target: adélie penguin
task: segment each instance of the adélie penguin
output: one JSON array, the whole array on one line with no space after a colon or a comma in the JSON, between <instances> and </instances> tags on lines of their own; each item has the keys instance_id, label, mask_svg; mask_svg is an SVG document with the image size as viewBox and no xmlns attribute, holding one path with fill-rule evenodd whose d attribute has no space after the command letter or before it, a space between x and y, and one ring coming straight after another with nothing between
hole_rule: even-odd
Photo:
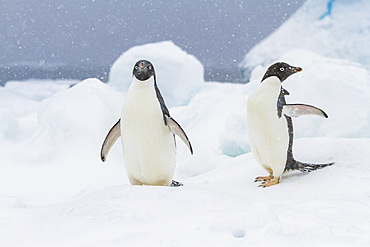
<instances>
[{"instance_id":1,"label":"ad\u00e9lie penguin","mask_svg":"<svg viewBox=\"0 0 370 247\"><path fill-rule=\"evenodd\" d=\"M193 150L190 142L186 134L179 124L172 118L156 83L156 74L153 66L149 61L141 60L134 65L132 82L130 86L122 107L121 117L118 121L111 129L105 139L101 149L101 158L104 163L111 148L118 138L121 137L122 147L126 171L131 185L137 185L181 186L182 184L173 180L175 168L175 156L176 150L175 135L179 136L189 149L191 154L193 154Z\"/></svg>"},{"instance_id":2,"label":"ad\u00e9lie penguin","mask_svg":"<svg viewBox=\"0 0 370 247\"><path fill-rule=\"evenodd\" d=\"M259 86L248 98L247 107L247 117L248 133L251 150L253 155L257 161L264 169L268 171L269 176L263 177L257 177L255 181L262 181L261 187L267 187L273 185L278 184L282 175L287 172L297 170L304 172L308 172L328 166L334 163L318 164L312 164L300 162L294 159L292 150L293 144L293 125L291 117L296 117L304 115L315 115L327 118L327 114L322 110L313 106L302 104L286 104L285 97L290 93L281 86L282 82L294 73L302 71L301 68L292 66L286 63L279 62L270 66L263 77Z\"/></svg>"}]
</instances>

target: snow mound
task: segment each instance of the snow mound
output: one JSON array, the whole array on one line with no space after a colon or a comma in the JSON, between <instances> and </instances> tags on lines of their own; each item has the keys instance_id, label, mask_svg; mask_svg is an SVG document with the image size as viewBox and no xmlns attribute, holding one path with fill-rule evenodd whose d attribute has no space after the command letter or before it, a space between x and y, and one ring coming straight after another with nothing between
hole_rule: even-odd
<instances>
[{"instance_id":1,"label":"snow mound","mask_svg":"<svg viewBox=\"0 0 370 247\"><path fill-rule=\"evenodd\" d=\"M9 109L0 108L0 120L1 118L0 125L0 138L4 140L11 140L18 136L17 134L19 131L19 124L17 119L12 113Z\"/></svg>"},{"instance_id":2,"label":"snow mound","mask_svg":"<svg viewBox=\"0 0 370 247\"><path fill-rule=\"evenodd\" d=\"M194 56L187 53L170 41L165 41L163 42L147 44L131 48L122 54L115 62L112 66L109 77L109 85L120 91L127 91L132 81L132 72L134 64L139 60L144 59L152 62L156 72L157 82L159 88L166 102L169 107L183 105L187 103L202 84L204 81L204 69L202 64Z\"/></svg>"},{"instance_id":3,"label":"snow mound","mask_svg":"<svg viewBox=\"0 0 370 247\"><path fill-rule=\"evenodd\" d=\"M118 92L117 92L98 79L86 79L68 90L63 90L42 101L38 110L38 129L37 138L39 142L40 136L44 136L49 139L41 141L48 143L60 144L61 141L66 140L84 138L91 139L91 132L96 132L104 128L105 119L112 119L114 115L117 121L119 117L119 112L122 100Z\"/></svg>"},{"instance_id":4,"label":"snow mound","mask_svg":"<svg viewBox=\"0 0 370 247\"><path fill-rule=\"evenodd\" d=\"M59 91L67 89L71 86L79 82L74 80L40 80L31 79L24 81L9 81L5 84L4 88L8 91L31 100L40 101L49 97Z\"/></svg>"},{"instance_id":5,"label":"snow mound","mask_svg":"<svg viewBox=\"0 0 370 247\"><path fill-rule=\"evenodd\" d=\"M250 78L250 73L256 66L261 65L266 66L274 61L287 52L293 49L303 49L312 51L320 55L335 58L340 58L359 63L370 69L370 51L369 47L370 29L370 1L364 0L357 0L353 1L343 0L308 0L297 12L276 31L249 51L246 55L244 59L239 65L243 72L243 76L246 81Z\"/></svg>"},{"instance_id":6,"label":"snow mound","mask_svg":"<svg viewBox=\"0 0 370 247\"><path fill-rule=\"evenodd\" d=\"M23 97L3 87L0 87L0 143L2 142L13 141L19 137L21 138L25 133L25 127L29 126L29 119L35 117L37 109L38 103L32 100ZM21 125L19 120L22 120L22 125L26 126L19 126Z\"/></svg>"},{"instance_id":7,"label":"snow mound","mask_svg":"<svg viewBox=\"0 0 370 247\"><path fill-rule=\"evenodd\" d=\"M177 146L177 160L182 161L178 164L176 172L183 177L192 177L215 169L223 159L230 158L226 156L236 157L249 151L246 124L246 102L247 96L250 86L244 87L246 85L225 83L215 83L207 82L202 87L199 93L195 95L186 107L171 108L170 113L181 125L187 134L195 150L193 156L189 156L185 146L181 142Z\"/></svg>"}]
</instances>

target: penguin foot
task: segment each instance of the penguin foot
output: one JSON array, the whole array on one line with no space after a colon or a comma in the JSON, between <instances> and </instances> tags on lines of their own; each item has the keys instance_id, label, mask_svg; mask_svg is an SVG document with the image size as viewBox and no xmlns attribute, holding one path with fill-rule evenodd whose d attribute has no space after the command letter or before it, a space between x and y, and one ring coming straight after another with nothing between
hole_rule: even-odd
<instances>
[{"instance_id":1,"label":"penguin foot","mask_svg":"<svg viewBox=\"0 0 370 247\"><path fill-rule=\"evenodd\" d=\"M183 186L183 184L174 180L172 180L172 182L170 186L173 187L178 187Z\"/></svg>"},{"instance_id":2,"label":"penguin foot","mask_svg":"<svg viewBox=\"0 0 370 247\"><path fill-rule=\"evenodd\" d=\"M271 174L270 176L264 177L261 176L256 178L254 182L265 181L272 180L274 178Z\"/></svg>"},{"instance_id":3,"label":"penguin foot","mask_svg":"<svg viewBox=\"0 0 370 247\"><path fill-rule=\"evenodd\" d=\"M259 187L263 187L263 188L278 184L280 179L281 178L277 177L270 180L264 181L263 182L260 186L259 184Z\"/></svg>"}]
</instances>

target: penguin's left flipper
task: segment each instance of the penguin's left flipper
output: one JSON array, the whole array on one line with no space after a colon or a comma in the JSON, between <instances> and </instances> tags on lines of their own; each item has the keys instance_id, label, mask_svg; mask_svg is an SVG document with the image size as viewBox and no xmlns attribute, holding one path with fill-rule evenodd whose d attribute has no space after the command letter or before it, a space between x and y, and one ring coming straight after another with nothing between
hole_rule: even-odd
<instances>
[{"instance_id":1,"label":"penguin's left flipper","mask_svg":"<svg viewBox=\"0 0 370 247\"><path fill-rule=\"evenodd\" d=\"M193 150L190 142L186 134L180 125L171 117L167 115L165 115L165 117L167 125L172 133L178 136L186 145L189 149L191 154L193 154Z\"/></svg>"},{"instance_id":2,"label":"penguin's left flipper","mask_svg":"<svg viewBox=\"0 0 370 247\"><path fill-rule=\"evenodd\" d=\"M287 105L283 105L283 109L282 110L283 114L289 117L298 117L304 115L315 115L320 116L326 118L328 118L328 115L322 110L316 107L310 105L300 104L285 104Z\"/></svg>"},{"instance_id":3,"label":"penguin's left flipper","mask_svg":"<svg viewBox=\"0 0 370 247\"><path fill-rule=\"evenodd\" d=\"M104 163L106 160L106 158L111 148L119 137L121 136L120 123L120 118L117 123L111 128L106 137L103 143L101 150L101 159Z\"/></svg>"}]
</instances>

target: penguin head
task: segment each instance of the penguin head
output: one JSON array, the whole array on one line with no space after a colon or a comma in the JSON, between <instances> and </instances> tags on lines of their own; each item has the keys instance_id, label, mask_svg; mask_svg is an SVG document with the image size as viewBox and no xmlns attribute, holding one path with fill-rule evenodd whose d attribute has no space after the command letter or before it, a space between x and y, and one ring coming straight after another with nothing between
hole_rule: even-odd
<instances>
[{"instance_id":1,"label":"penguin head","mask_svg":"<svg viewBox=\"0 0 370 247\"><path fill-rule=\"evenodd\" d=\"M149 61L145 60L139 60L134 66L133 72L133 76L135 76L138 80L142 81L146 81L147 80L151 77L154 76L155 78L155 73L153 65Z\"/></svg>"},{"instance_id":2,"label":"penguin head","mask_svg":"<svg viewBox=\"0 0 370 247\"><path fill-rule=\"evenodd\" d=\"M297 72L303 71L302 70L302 68L289 65L289 64L282 62L277 62L269 67L266 72L264 76L261 81L261 82L267 78L273 76L275 76L279 78L282 83L285 79L286 79L291 75Z\"/></svg>"}]
</instances>

